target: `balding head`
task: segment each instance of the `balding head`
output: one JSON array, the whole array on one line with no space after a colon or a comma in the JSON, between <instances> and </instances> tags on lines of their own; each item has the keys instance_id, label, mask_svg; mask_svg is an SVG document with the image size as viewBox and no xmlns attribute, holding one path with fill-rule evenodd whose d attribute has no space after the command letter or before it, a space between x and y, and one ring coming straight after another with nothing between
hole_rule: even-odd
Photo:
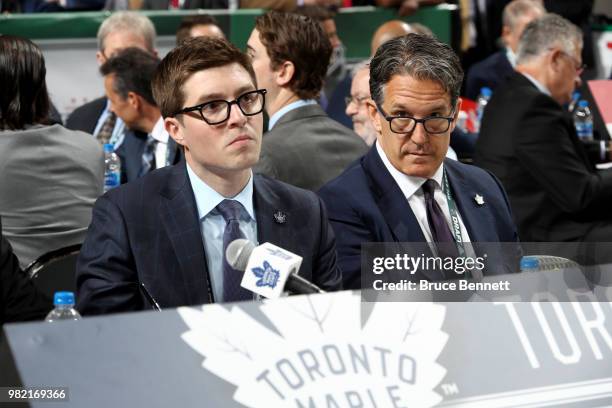
<instances>
[{"instance_id":1,"label":"balding head","mask_svg":"<svg viewBox=\"0 0 612 408\"><path fill-rule=\"evenodd\" d=\"M386 42L390 40L410 33L414 33L415 31L409 24L403 21L399 20L393 20L385 23L380 26L376 31L373 36L371 44L371 55L374 55L379 47Z\"/></svg>"}]
</instances>

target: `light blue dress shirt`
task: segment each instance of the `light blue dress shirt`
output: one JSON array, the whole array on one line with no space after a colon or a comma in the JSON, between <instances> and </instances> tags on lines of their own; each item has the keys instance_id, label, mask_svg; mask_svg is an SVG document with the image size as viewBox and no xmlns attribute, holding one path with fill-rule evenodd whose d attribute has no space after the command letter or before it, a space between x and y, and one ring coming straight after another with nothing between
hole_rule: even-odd
<instances>
[{"instance_id":1,"label":"light blue dress shirt","mask_svg":"<svg viewBox=\"0 0 612 408\"><path fill-rule=\"evenodd\" d=\"M199 178L187 163L188 176L194 193L208 269L215 302L223 302L223 272L222 261L224 256L223 249L223 236L226 224L225 220L215 207L225 199L232 199L240 202L246 211L241 216L239 223L240 229L246 238L257 245L257 226L253 203L253 177L252 172L248 182L242 191L233 197L224 197Z\"/></svg>"},{"instance_id":2,"label":"light blue dress shirt","mask_svg":"<svg viewBox=\"0 0 612 408\"><path fill-rule=\"evenodd\" d=\"M285 106L271 116L269 120L268 126L268 130L271 130L281 117L287 113L291 111L300 107L310 105L317 104L317 100L309 99L307 100L299 100L291 103Z\"/></svg>"}]
</instances>

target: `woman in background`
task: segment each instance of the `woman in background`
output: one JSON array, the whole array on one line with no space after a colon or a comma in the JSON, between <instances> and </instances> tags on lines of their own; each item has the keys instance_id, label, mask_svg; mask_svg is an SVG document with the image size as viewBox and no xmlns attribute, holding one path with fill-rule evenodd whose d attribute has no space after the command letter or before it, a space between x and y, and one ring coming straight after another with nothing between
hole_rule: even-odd
<instances>
[{"instance_id":1,"label":"woman in background","mask_svg":"<svg viewBox=\"0 0 612 408\"><path fill-rule=\"evenodd\" d=\"M46 72L44 59L41 50L29 40L20 37L0 35L0 214L3 223L1 231L11 244L23 268L44 253L66 246L82 242L90 220L93 203L102 192L104 169L102 149L96 140L86 133L69 130L58 124L49 125L48 115L50 103L45 80Z\"/></svg>"}]
</instances>

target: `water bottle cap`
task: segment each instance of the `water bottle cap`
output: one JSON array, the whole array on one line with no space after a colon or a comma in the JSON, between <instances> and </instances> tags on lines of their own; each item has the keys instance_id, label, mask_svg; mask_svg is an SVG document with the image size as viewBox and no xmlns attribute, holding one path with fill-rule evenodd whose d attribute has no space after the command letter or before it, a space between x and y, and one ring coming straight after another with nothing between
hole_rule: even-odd
<instances>
[{"instance_id":1,"label":"water bottle cap","mask_svg":"<svg viewBox=\"0 0 612 408\"><path fill-rule=\"evenodd\" d=\"M523 256L520 262L520 269L522 270L535 269L539 268L539 261L536 257L528 256Z\"/></svg>"},{"instance_id":2,"label":"water bottle cap","mask_svg":"<svg viewBox=\"0 0 612 408\"><path fill-rule=\"evenodd\" d=\"M63 291L61 292L55 292L54 297L54 304L55 306L60 305L74 305L75 303L74 293L72 292L67 291Z\"/></svg>"},{"instance_id":3,"label":"water bottle cap","mask_svg":"<svg viewBox=\"0 0 612 408\"><path fill-rule=\"evenodd\" d=\"M586 100L581 100L578 102L578 106L581 108L589 107L588 106L588 101Z\"/></svg>"},{"instance_id":4,"label":"water bottle cap","mask_svg":"<svg viewBox=\"0 0 612 408\"><path fill-rule=\"evenodd\" d=\"M108 143L106 144L104 144L104 152L106 153L110 153L114 151L114 144Z\"/></svg>"},{"instance_id":5,"label":"water bottle cap","mask_svg":"<svg viewBox=\"0 0 612 408\"><path fill-rule=\"evenodd\" d=\"M485 97L490 97L492 95L492 91L491 88L487 87L482 87L480 93Z\"/></svg>"}]
</instances>

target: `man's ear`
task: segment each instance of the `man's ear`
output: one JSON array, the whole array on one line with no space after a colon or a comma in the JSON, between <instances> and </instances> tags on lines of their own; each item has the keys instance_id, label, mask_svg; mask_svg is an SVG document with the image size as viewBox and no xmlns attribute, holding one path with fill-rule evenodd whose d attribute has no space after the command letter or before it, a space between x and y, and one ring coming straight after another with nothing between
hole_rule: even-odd
<instances>
[{"instance_id":1,"label":"man's ear","mask_svg":"<svg viewBox=\"0 0 612 408\"><path fill-rule=\"evenodd\" d=\"M277 84L282 87L288 85L291 81L295 73L295 65L290 61L284 61L277 69L275 72L275 79Z\"/></svg>"},{"instance_id":2,"label":"man's ear","mask_svg":"<svg viewBox=\"0 0 612 408\"><path fill-rule=\"evenodd\" d=\"M182 146L186 146L182 132L182 127L178 119L172 117L168 117L164 119L164 126L166 130L176 143Z\"/></svg>"},{"instance_id":3,"label":"man's ear","mask_svg":"<svg viewBox=\"0 0 612 408\"><path fill-rule=\"evenodd\" d=\"M553 71L557 72L563 68L563 60L564 56L562 51L558 49L553 49L550 53L548 57L549 66L553 69Z\"/></svg>"},{"instance_id":4,"label":"man's ear","mask_svg":"<svg viewBox=\"0 0 612 408\"><path fill-rule=\"evenodd\" d=\"M128 92L126 100L132 108L138 111L141 107L143 102L142 101L140 96L131 90L130 92Z\"/></svg>"},{"instance_id":5,"label":"man's ear","mask_svg":"<svg viewBox=\"0 0 612 408\"><path fill-rule=\"evenodd\" d=\"M453 121L451 123L450 128L450 132L454 131L454 130L456 126L459 113L461 109L462 103L462 98L458 98L457 102L454 109Z\"/></svg>"},{"instance_id":6,"label":"man's ear","mask_svg":"<svg viewBox=\"0 0 612 408\"><path fill-rule=\"evenodd\" d=\"M367 106L368 115L374 127L378 134L381 134L382 130L381 118L383 121L384 119L381 115L376 106L373 100L372 101L371 99L366 102Z\"/></svg>"},{"instance_id":7,"label":"man's ear","mask_svg":"<svg viewBox=\"0 0 612 408\"><path fill-rule=\"evenodd\" d=\"M98 65L98 66L102 66L106 61L106 59L104 55L101 51L97 51L96 54L96 58Z\"/></svg>"}]
</instances>

